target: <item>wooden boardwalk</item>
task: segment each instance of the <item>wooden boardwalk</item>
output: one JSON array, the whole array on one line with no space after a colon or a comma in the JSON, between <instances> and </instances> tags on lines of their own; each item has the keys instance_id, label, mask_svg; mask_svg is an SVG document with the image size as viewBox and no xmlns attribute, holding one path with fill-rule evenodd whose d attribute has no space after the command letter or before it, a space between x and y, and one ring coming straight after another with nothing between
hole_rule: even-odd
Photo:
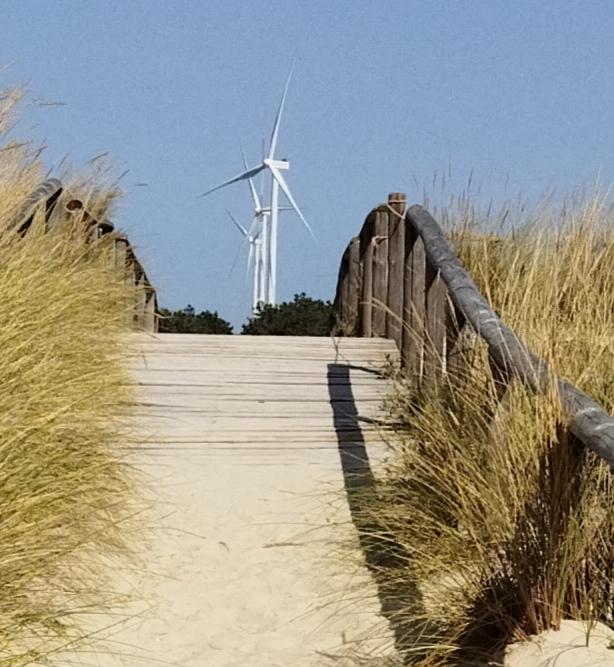
<instances>
[{"instance_id":1,"label":"wooden boardwalk","mask_svg":"<svg viewBox=\"0 0 614 667\"><path fill-rule=\"evenodd\" d=\"M362 558L345 496L343 467L366 448L372 461L383 455L376 432L356 416L375 417L387 384L376 372L396 350L393 342L379 339L164 335L139 336L134 363L140 394L136 464L146 472L157 498L153 512L154 538L146 552L146 570L130 576L126 582L138 597L132 619L110 618L96 621L111 628L102 632L97 654L71 655L71 664L143 667L162 664L186 667L310 667L345 664L340 658L356 651L381 655L390 654L391 632L381 613L376 588Z\"/></svg>"}]
</instances>

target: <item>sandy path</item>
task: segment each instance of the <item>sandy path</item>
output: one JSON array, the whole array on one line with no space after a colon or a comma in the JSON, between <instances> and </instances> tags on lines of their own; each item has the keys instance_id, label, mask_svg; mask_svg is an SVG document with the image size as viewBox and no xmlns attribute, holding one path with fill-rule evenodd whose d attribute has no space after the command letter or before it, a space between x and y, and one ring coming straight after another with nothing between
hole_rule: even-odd
<instances>
[{"instance_id":1,"label":"sandy path","mask_svg":"<svg viewBox=\"0 0 614 667\"><path fill-rule=\"evenodd\" d=\"M102 633L95 652L70 655L70 664L106 667L177 665L184 667L278 667L341 664L329 656L344 655L356 649L377 655L390 654L392 641L389 626L381 616L376 589L362 560L346 503L336 430L352 427L343 412L350 390L360 415L375 416L386 382L366 370L341 368L347 364L372 368L381 366L394 348L388 341L345 339L338 349L330 339L172 336L143 337L135 373L141 388L139 415L140 448L136 462L147 474L158 497L152 515L155 529L143 572L126 576L126 584L141 600L129 612L135 618L107 617L96 621L98 628L118 623ZM330 391L337 393L334 424ZM371 456L379 456L375 443L367 448Z\"/></svg>"}]
</instances>

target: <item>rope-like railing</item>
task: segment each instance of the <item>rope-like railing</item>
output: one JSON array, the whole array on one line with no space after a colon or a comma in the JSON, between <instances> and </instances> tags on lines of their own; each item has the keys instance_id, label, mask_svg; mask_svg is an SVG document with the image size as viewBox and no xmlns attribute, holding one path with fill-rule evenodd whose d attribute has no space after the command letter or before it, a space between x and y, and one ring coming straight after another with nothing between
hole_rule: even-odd
<instances>
[{"instance_id":1,"label":"rope-like railing","mask_svg":"<svg viewBox=\"0 0 614 667\"><path fill-rule=\"evenodd\" d=\"M573 435L614 469L614 419L586 394L565 380L554 377L546 362L534 355L511 329L504 324L480 292L456 255L442 228L424 208L416 205L406 210L405 195L393 192L387 204L376 207L368 216L359 235L351 241L342 258L335 302L338 332L343 335L391 337L398 345L404 367L420 380L435 379L452 372L459 359L459 340L466 324L486 343L491 362L501 378L515 378L533 390L543 391L555 383Z\"/></svg>"}]
</instances>

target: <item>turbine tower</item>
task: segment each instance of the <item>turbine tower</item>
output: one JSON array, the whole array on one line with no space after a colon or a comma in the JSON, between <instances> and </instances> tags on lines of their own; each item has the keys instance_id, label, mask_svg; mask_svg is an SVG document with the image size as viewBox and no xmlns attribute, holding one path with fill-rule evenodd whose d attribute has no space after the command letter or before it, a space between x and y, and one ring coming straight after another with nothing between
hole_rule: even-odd
<instances>
[{"instance_id":1,"label":"turbine tower","mask_svg":"<svg viewBox=\"0 0 614 667\"><path fill-rule=\"evenodd\" d=\"M293 197L285 180L282 172L289 169L289 162L284 159L276 159L275 154L277 147L280 123L292 74L292 70L287 79L275 119L268 152L260 164L252 168L247 168L247 162L244 155L244 171L238 175L203 193L201 197L207 196L213 192L240 181L247 180L251 190L255 208L255 216L260 218L262 246L262 252L264 259L264 287L263 302L274 305L276 301L277 279L278 231L279 212L285 208L279 206L279 191L282 191L289 203L311 235L314 236L313 232ZM268 173L271 177L271 199L268 207L263 207L257 194L252 178L261 172Z\"/></svg>"},{"instance_id":2,"label":"turbine tower","mask_svg":"<svg viewBox=\"0 0 614 667\"><path fill-rule=\"evenodd\" d=\"M245 227L238 222L229 210L227 210L228 215L238 230L249 244L249 251L247 261L247 271L248 275L253 263L252 307L253 314L257 312L259 304L263 302L263 297L265 288L263 279L264 275L264 270L262 250L262 240L260 236L260 229L253 233L251 227L249 232Z\"/></svg>"}]
</instances>

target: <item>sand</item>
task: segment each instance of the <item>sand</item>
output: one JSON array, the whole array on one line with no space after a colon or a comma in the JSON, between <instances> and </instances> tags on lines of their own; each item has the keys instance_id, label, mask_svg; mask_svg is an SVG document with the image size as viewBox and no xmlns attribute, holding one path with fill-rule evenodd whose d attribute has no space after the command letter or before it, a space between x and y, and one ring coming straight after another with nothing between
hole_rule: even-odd
<instances>
[{"instance_id":1,"label":"sand","mask_svg":"<svg viewBox=\"0 0 614 667\"><path fill-rule=\"evenodd\" d=\"M346 498L339 446L340 431L347 446L363 438L374 469L387 455L376 426L361 421L361 437L355 436L355 409L361 417L377 418L387 383L372 372L396 352L390 341L344 339L338 347L329 339L163 335L138 337L139 353L132 359L140 402L134 429L133 464L145 475L153 501L148 516L148 540L141 543L142 569L117 573L119 587L132 595L133 603L89 621L93 635L90 647L63 654L58 664L103 667L149 667L167 665L186 667L385 667L398 664L390 625L382 615L377 589L362 556ZM507 648L505 667L614 667L613 632L601 625L593 628L588 648L584 625L567 620L559 630Z\"/></svg>"},{"instance_id":2,"label":"sand","mask_svg":"<svg viewBox=\"0 0 614 667\"><path fill-rule=\"evenodd\" d=\"M134 359L136 381L141 382L134 464L147 475L155 501L149 517L151 531L142 571L121 573L124 588L136 598L130 607L91 621L96 638L90 650L66 655L67 664L106 667L151 667L156 664L189 667L270 667L342 665L342 658L356 653L376 658L393 654L391 630L381 613L377 591L362 558L347 504L330 396L331 385L346 392L347 381L331 363L377 368L394 349L387 341L345 341L338 350L330 339L280 339L240 337L158 336L140 341L141 354ZM376 375L357 368L351 372L352 390L362 415L376 417L386 383ZM375 441L373 427L364 427Z\"/></svg>"},{"instance_id":3,"label":"sand","mask_svg":"<svg viewBox=\"0 0 614 667\"><path fill-rule=\"evenodd\" d=\"M562 622L560 630L546 632L528 642L524 642L512 645L508 648L505 660L505 667L614 667L614 631L601 624L597 624L590 629L588 645L587 640L588 626L580 622L567 620Z\"/></svg>"}]
</instances>

